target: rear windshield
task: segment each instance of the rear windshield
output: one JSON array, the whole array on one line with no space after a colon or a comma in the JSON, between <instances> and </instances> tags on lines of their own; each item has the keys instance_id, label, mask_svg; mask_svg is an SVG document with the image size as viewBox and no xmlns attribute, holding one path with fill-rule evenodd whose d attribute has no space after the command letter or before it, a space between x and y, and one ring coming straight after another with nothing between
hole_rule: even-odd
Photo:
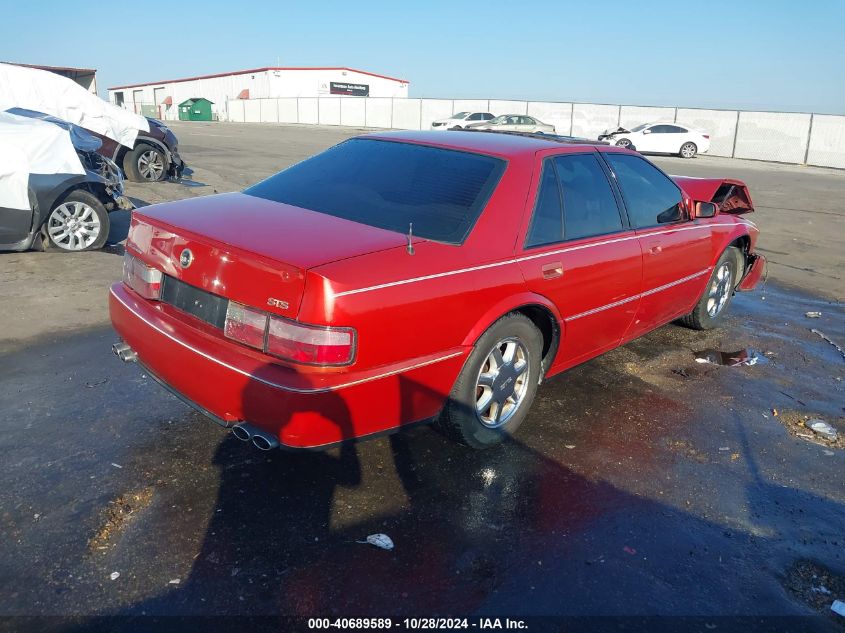
<instances>
[{"instance_id":1,"label":"rear windshield","mask_svg":"<svg viewBox=\"0 0 845 633\"><path fill-rule=\"evenodd\" d=\"M459 244L466 238L498 182L505 167L505 161L489 156L406 143L368 139L351 139L295 165L245 190L250 195L315 211L384 229L407 233L412 222L414 235L441 242Z\"/></svg>"}]
</instances>

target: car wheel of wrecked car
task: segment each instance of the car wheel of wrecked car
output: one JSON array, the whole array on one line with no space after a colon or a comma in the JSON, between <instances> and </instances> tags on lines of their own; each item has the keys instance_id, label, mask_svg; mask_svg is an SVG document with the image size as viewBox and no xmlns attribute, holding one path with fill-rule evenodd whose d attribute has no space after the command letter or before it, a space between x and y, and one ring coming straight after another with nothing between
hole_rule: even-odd
<instances>
[{"instance_id":1,"label":"car wheel of wrecked car","mask_svg":"<svg viewBox=\"0 0 845 633\"><path fill-rule=\"evenodd\" d=\"M734 291L740 280L740 270L744 262L744 257L739 249L729 246L723 253L715 266L702 295L693 311L681 319L682 324L701 331L718 326L731 302Z\"/></svg>"},{"instance_id":2,"label":"car wheel of wrecked car","mask_svg":"<svg viewBox=\"0 0 845 633\"><path fill-rule=\"evenodd\" d=\"M619 147L633 149L633 148L632 144L630 140L626 138L623 138L616 141L615 145Z\"/></svg>"},{"instance_id":3,"label":"car wheel of wrecked car","mask_svg":"<svg viewBox=\"0 0 845 633\"><path fill-rule=\"evenodd\" d=\"M697 153L697 146L691 142L687 142L682 145L679 151L679 155L684 158L689 159L694 158Z\"/></svg>"},{"instance_id":4,"label":"car wheel of wrecked car","mask_svg":"<svg viewBox=\"0 0 845 633\"><path fill-rule=\"evenodd\" d=\"M542 335L530 320L522 314L511 313L498 320L480 337L455 384L438 422L438 426L451 437L475 449L483 449L499 443L518 428L528 413L537 389L541 369Z\"/></svg>"},{"instance_id":5,"label":"car wheel of wrecked car","mask_svg":"<svg viewBox=\"0 0 845 633\"><path fill-rule=\"evenodd\" d=\"M167 172L167 160L163 152L159 149L147 144L140 144L131 151L127 153L124 162L125 169L128 179L137 182L153 182L163 180Z\"/></svg>"},{"instance_id":6,"label":"car wheel of wrecked car","mask_svg":"<svg viewBox=\"0 0 845 633\"><path fill-rule=\"evenodd\" d=\"M110 224L108 212L97 197L86 191L76 190L61 200L51 212L42 228L42 241L46 249L70 252L78 252L98 249L103 246L108 236Z\"/></svg>"}]
</instances>

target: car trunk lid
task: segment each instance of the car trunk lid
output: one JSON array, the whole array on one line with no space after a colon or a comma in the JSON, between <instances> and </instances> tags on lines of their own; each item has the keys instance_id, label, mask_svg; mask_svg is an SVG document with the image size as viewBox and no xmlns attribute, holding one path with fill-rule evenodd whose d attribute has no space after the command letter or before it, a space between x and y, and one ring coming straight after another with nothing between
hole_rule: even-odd
<instances>
[{"instance_id":1,"label":"car trunk lid","mask_svg":"<svg viewBox=\"0 0 845 633\"><path fill-rule=\"evenodd\" d=\"M175 298L167 300L186 312L194 313L212 304L221 305L212 298L190 292L192 288L291 318L296 317L305 289L305 271L311 267L403 245L406 238L400 234L315 212L242 194L237 193L197 198L139 209L134 212L127 245L128 250L169 277L189 287L172 282L169 289ZM209 323L209 318L194 314ZM168 289L167 278L163 286Z\"/></svg>"}]
</instances>

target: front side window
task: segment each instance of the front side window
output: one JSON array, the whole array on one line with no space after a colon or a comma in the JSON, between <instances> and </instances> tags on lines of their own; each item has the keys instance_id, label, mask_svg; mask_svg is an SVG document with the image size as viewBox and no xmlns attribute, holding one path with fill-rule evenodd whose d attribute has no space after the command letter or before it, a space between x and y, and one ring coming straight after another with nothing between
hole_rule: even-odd
<instances>
[{"instance_id":1,"label":"front side window","mask_svg":"<svg viewBox=\"0 0 845 633\"><path fill-rule=\"evenodd\" d=\"M467 120L474 121L482 120L482 115L478 113L474 113L467 118Z\"/></svg>"},{"instance_id":2,"label":"front side window","mask_svg":"<svg viewBox=\"0 0 845 633\"><path fill-rule=\"evenodd\" d=\"M622 230L623 226L618 207L607 177L594 154L563 155L555 158L555 165L563 197L564 223L564 235L567 240L601 235Z\"/></svg>"},{"instance_id":3,"label":"front side window","mask_svg":"<svg viewBox=\"0 0 845 633\"><path fill-rule=\"evenodd\" d=\"M454 244L463 242L482 211L505 169L506 161L490 156L407 143L369 139L351 139L291 167L245 190L246 194L405 234L413 222L413 233L419 237Z\"/></svg>"},{"instance_id":4,"label":"front side window","mask_svg":"<svg viewBox=\"0 0 845 633\"><path fill-rule=\"evenodd\" d=\"M561 199L554 168L551 161L545 161L526 243L526 247L531 247L560 242L563 238L563 225Z\"/></svg>"},{"instance_id":5,"label":"front side window","mask_svg":"<svg viewBox=\"0 0 845 633\"><path fill-rule=\"evenodd\" d=\"M483 113L482 115L482 119L485 120L491 120L495 117L490 113Z\"/></svg>"},{"instance_id":6,"label":"front side window","mask_svg":"<svg viewBox=\"0 0 845 633\"><path fill-rule=\"evenodd\" d=\"M663 223L677 221L683 218L681 207L682 198L681 191L675 183L655 167L641 157L611 152L603 154L613 170L622 193L631 223L636 228L650 227Z\"/></svg>"}]
</instances>

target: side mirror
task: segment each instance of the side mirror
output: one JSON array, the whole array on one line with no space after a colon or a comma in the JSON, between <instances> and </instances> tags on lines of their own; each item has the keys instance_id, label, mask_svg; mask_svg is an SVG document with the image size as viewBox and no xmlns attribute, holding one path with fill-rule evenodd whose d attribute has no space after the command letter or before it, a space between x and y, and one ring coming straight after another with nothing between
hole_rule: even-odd
<instances>
[{"instance_id":1,"label":"side mirror","mask_svg":"<svg viewBox=\"0 0 845 633\"><path fill-rule=\"evenodd\" d=\"M712 202L695 202L695 218L710 218L715 216L718 208L716 204Z\"/></svg>"},{"instance_id":2,"label":"side mirror","mask_svg":"<svg viewBox=\"0 0 845 633\"><path fill-rule=\"evenodd\" d=\"M644 131L643 129L643 134L648 134L652 133L651 129L645 129Z\"/></svg>"}]
</instances>

